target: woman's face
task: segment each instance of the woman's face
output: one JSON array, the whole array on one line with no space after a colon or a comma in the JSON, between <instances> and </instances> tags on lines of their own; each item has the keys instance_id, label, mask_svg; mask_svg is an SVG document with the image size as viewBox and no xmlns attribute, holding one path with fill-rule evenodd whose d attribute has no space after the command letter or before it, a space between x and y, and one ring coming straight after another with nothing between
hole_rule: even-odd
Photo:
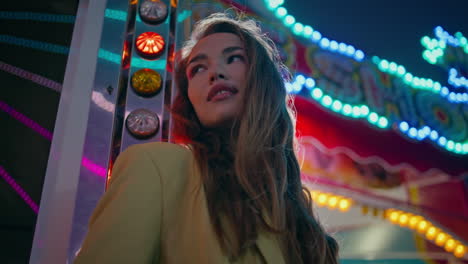
<instances>
[{"instance_id":1,"label":"woman's face","mask_svg":"<svg viewBox=\"0 0 468 264\"><path fill-rule=\"evenodd\" d=\"M223 127L231 125L233 121L240 112L242 106L246 83L246 73L248 62L244 45L237 35L230 33L215 33L202 38L194 47L189 56L186 74L188 81L188 96L201 123L206 127Z\"/></svg>"}]
</instances>

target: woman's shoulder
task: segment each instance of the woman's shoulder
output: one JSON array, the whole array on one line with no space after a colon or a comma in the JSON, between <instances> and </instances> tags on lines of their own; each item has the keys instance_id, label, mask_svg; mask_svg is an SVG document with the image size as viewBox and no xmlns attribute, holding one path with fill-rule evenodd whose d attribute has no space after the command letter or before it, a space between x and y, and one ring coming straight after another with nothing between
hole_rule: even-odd
<instances>
[{"instance_id":1,"label":"woman's shoulder","mask_svg":"<svg viewBox=\"0 0 468 264\"><path fill-rule=\"evenodd\" d=\"M190 152L190 148L188 146L176 144L175 143L163 142L148 142L150 143L135 144L128 147L125 151L143 151L149 154L165 154L182 155L186 155Z\"/></svg>"},{"instance_id":2,"label":"woman's shoulder","mask_svg":"<svg viewBox=\"0 0 468 264\"><path fill-rule=\"evenodd\" d=\"M136 144L129 147L120 155L125 156L132 156L136 163L146 162L150 164L157 172L159 174L164 185L171 185L175 184L178 185L177 182L184 182L193 169L193 158L192 151L186 146L165 142L149 142L151 143Z\"/></svg>"},{"instance_id":3,"label":"woman's shoulder","mask_svg":"<svg viewBox=\"0 0 468 264\"><path fill-rule=\"evenodd\" d=\"M157 167L164 166L170 166L176 164L180 165L181 163L189 160L192 155L189 147L184 146L176 144L165 142L149 142L151 143L135 144L130 146L121 153L120 156L129 156L140 157L145 156L154 163Z\"/></svg>"}]
</instances>

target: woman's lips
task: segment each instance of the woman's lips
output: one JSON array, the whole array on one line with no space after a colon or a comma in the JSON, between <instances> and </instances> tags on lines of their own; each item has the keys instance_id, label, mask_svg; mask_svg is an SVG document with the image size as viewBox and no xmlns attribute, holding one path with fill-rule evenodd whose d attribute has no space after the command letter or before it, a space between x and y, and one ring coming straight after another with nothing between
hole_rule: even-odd
<instances>
[{"instance_id":1,"label":"woman's lips","mask_svg":"<svg viewBox=\"0 0 468 264\"><path fill-rule=\"evenodd\" d=\"M207 101L211 101L216 98L219 99L219 98L223 98L224 99L236 94L238 91L237 89L231 86L221 83L213 86L210 90L207 97Z\"/></svg>"},{"instance_id":2,"label":"woman's lips","mask_svg":"<svg viewBox=\"0 0 468 264\"><path fill-rule=\"evenodd\" d=\"M235 95L235 94L229 91L224 91L220 93L219 93L212 97L210 101L215 102L224 100L231 97Z\"/></svg>"}]
</instances>

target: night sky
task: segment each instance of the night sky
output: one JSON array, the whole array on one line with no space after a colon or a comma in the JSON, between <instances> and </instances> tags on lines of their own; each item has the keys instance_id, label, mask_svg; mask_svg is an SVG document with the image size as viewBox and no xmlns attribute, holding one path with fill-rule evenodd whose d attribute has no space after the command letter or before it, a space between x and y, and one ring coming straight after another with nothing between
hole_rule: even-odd
<instances>
[{"instance_id":1,"label":"night sky","mask_svg":"<svg viewBox=\"0 0 468 264\"><path fill-rule=\"evenodd\" d=\"M318 0L299 1L285 0L284 6L297 21L311 26L325 37L350 44L363 51L369 57L375 55L395 62L404 66L409 71L418 76L437 80L442 83L446 82L447 75L436 66L428 64L422 57L423 47L420 43L420 39L424 36L434 37L433 30L436 26L441 26L452 35L459 30L464 36L468 36L468 1L464 0L427 1L419 0L395 0L391 1L371 0L356 0L350 1L336 0L316 1Z\"/></svg>"}]
</instances>

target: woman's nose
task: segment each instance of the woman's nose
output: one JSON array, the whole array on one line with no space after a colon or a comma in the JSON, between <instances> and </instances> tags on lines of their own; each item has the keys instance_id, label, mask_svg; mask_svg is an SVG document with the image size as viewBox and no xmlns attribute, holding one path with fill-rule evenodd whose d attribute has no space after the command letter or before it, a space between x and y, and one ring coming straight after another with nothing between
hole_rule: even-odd
<instances>
[{"instance_id":1,"label":"woman's nose","mask_svg":"<svg viewBox=\"0 0 468 264\"><path fill-rule=\"evenodd\" d=\"M211 75L210 81L211 83L217 80L222 79L226 79L226 76L224 74L220 73L215 73Z\"/></svg>"},{"instance_id":2,"label":"woman's nose","mask_svg":"<svg viewBox=\"0 0 468 264\"><path fill-rule=\"evenodd\" d=\"M223 67L221 66L216 66L212 71L210 77L210 83L212 83L217 80L222 79L226 80L227 79L227 75L226 75Z\"/></svg>"}]
</instances>

